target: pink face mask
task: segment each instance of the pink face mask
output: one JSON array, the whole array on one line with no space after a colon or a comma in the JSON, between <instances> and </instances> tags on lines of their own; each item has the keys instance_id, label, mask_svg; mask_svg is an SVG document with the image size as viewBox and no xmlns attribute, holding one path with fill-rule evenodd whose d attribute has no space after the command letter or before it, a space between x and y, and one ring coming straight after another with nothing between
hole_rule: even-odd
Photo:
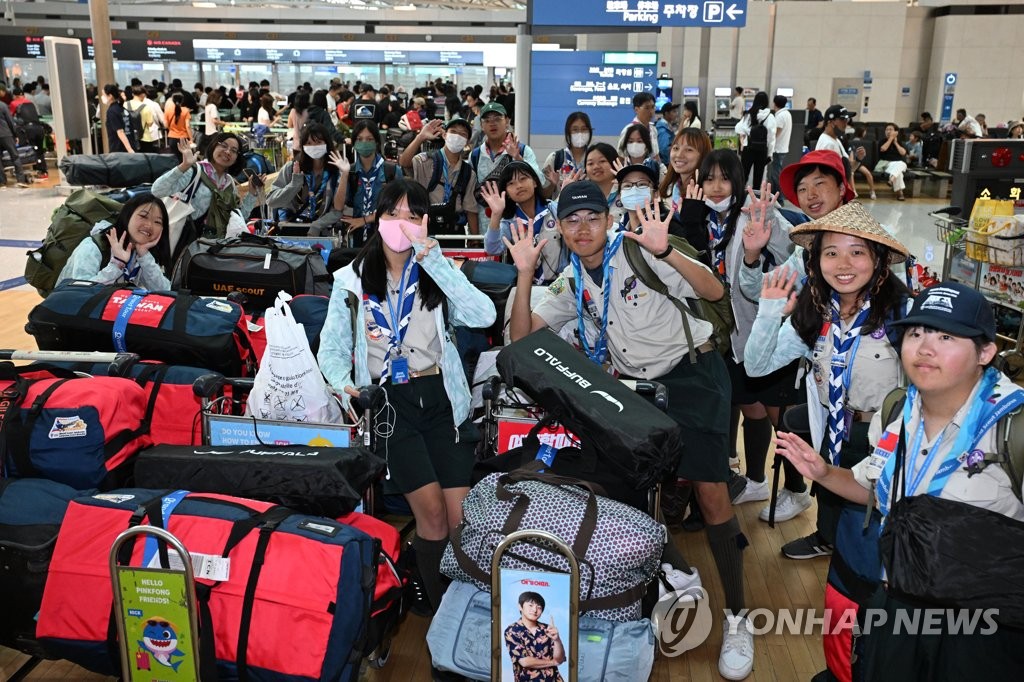
<instances>
[{"instance_id":1,"label":"pink face mask","mask_svg":"<svg viewBox=\"0 0 1024 682\"><path fill-rule=\"evenodd\" d=\"M406 237L402 230L403 225L408 233L416 239L425 236L426 230L422 225L411 221L399 219L381 219L378 223L378 229L385 244L395 252L400 253L410 249L412 245L410 239Z\"/></svg>"}]
</instances>

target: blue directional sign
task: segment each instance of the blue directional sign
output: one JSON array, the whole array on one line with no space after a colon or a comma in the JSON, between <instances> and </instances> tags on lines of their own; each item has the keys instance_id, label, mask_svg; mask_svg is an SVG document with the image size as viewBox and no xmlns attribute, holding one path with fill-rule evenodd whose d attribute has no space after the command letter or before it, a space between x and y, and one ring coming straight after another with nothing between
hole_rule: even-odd
<instances>
[{"instance_id":1,"label":"blue directional sign","mask_svg":"<svg viewBox=\"0 0 1024 682\"><path fill-rule=\"evenodd\" d=\"M528 20L530 24L540 26L583 27L741 27L745 26L747 13L747 0L690 0L683 2L673 2L658 0L531 0L528 6Z\"/></svg>"},{"instance_id":2,"label":"blue directional sign","mask_svg":"<svg viewBox=\"0 0 1024 682\"><path fill-rule=\"evenodd\" d=\"M634 95L641 92L656 94L657 53L632 53L589 51L566 52L562 51L534 51L532 55L531 103L530 126L532 134L564 135L566 115L574 111L582 111L588 114L596 135L617 135L634 116L632 101Z\"/></svg>"}]
</instances>

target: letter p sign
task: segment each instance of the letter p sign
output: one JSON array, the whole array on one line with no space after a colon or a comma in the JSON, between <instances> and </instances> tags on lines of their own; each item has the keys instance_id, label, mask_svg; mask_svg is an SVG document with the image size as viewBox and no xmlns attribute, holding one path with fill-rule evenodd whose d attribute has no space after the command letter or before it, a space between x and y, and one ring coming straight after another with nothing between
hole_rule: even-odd
<instances>
[{"instance_id":1,"label":"letter p sign","mask_svg":"<svg viewBox=\"0 0 1024 682\"><path fill-rule=\"evenodd\" d=\"M724 2L714 0L710 0L704 3L703 21L707 23L721 23L724 19Z\"/></svg>"}]
</instances>

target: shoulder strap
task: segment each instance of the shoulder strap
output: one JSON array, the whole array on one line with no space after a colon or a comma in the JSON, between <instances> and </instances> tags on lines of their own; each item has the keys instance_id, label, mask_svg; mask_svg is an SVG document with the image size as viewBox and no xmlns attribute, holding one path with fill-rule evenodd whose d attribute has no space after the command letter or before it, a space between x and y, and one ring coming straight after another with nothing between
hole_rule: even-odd
<instances>
[{"instance_id":1,"label":"shoulder strap","mask_svg":"<svg viewBox=\"0 0 1024 682\"><path fill-rule=\"evenodd\" d=\"M565 158L564 149L559 149L555 151L553 160L554 164L554 171L559 172L564 164Z\"/></svg>"},{"instance_id":2,"label":"shoulder strap","mask_svg":"<svg viewBox=\"0 0 1024 682\"><path fill-rule=\"evenodd\" d=\"M458 196L464 198L466 190L468 187L471 170L468 164L464 163L461 168L453 191L453 196Z\"/></svg>"},{"instance_id":3,"label":"shoulder strap","mask_svg":"<svg viewBox=\"0 0 1024 682\"><path fill-rule=\"evenodd\" d=\"M996 428L996 444L997 452L992 456L986 457L986 461L995 461L1003 467L1010 479L1012 489L1017 498L1024 501L1024 422L1020 419L1014 420L1024 411L1024 407L1019 407L999 421Z\"/></svg>"},{"instance_id":4,"label":"shoulder strap","mask_svg":"<svg viewBox=\"0 0 1024 682\"><path fill-rule=\"evenodd\" d=\"M346 303L349 309L351 321L353 345L353 349L355 346L355 341L358 330L359 311L360 307L359 302L355 294L350 291L346 291Z\"/></svg>"},{"instance_id":5,"label":"shoulder strap","mask_svg":"<svg viewBox=\"0 0 1024 682\"><path fill-rule=\"evenodd\" d=\"M481 147L477 146L471 151L469 159L472 166L478 177L478 181L480 181L478 168L481 156Z\"/></svg>"},{"instance_id":6,"label":"shoulder strap","mask_svg":"<svg viewBox=\"0 0 1024 682\"><path fill-rule=\"evenodd\" d=\"M684 332L688 346L691 364L695 362L696 355L689 323L688 315L693 313L688 306L670 293L667 286L647 263L640 251L640 246L631 239L624 239L622 245L628 264L642 283L650 289L668 298L679 311L682 317Z\"/></svg>"},{"instance_id":7,"label":"shoulder strap","mask_svg":"<svg viewBox=\"0 0 1024 682\"><path fill-rule=\"evenodd\" d=\"M881 426L884 429L890 424L902 410L906 399L906 387L898 387L891 390L885 397L882 404L881 411L883 422Z\"/></svg>"},{"instance_id":8,"label":"shoulder strap","mask_svg":"<svg viewBox=\"0 0 1024 682\"><path fill-rule=\"evenodd\" d=\"M396 176L397 172L397 168L396 164L389 162L385 162L383 167L385 182L391 182Z\"/></svg>"},{"instance_id":9,"label":"shoulder strap","mask_svg":"<svg viewBox=\"0 0 1024 682\"><path fill-rule=\"evenodd\" d=\"M109 264L111 253L110 244L104 233L96 234L90 236L101 253L101 258L100 269L104 268Z\"/></svg>"},{"instance_id":10,"label":"shoulder strap","mask_svg":"<svg viewBox=\"0 0 1024 682\"><path fill-rule=\"evenodd\" d=\"M428 194L434 191L440 182L442 169L442 157L443 151L437 150L431 157L433 161L433 166L430 180L427 186L427 190Z\"/></svg>"}]
</instances>

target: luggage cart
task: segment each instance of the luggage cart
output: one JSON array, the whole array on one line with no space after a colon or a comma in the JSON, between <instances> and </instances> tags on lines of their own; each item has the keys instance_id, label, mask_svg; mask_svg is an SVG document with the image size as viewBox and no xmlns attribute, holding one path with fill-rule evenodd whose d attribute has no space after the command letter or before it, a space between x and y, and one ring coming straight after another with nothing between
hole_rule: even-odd
<instances>
[{"instance_id":1,"label":"luggage cart","mask_svg":"<svg viewBox=\"0 0 1024 682\"><path fill-rule=\"evenodd\" d=\"M200 682L201 657L192 558L184 546L175 536L163 529L149 526L137 526L124 531L115 540L108 555L123 681L128 682L150 682L161 666L172 668L177 679ZM120 555L126 542L142 536L150 536L158 546L159 567L134 567L127 565L129 558ZM168 548L174 550L179 568L172 564Z\"/></svg>"},{"instance_id":2,"label":"luggage cart","mask_svg":"<svg viewBox=\"0 0 1024 682\"><path fill-rule=\"evenodd\" d=\"M93 364L108 364L107 376L124 376L124 372L139 361L139 355L132 353L56 351L19 350L8 349L0 351L0 360L48 363L62 362Z\"/></svg>"},{"instance_id":3,"label":"luggage cart","mask_svg":"<svg viewBox=\"0 0 1024 682\"><path fill-rule=\"evenodd\" d=\"M960 216L961 210L957 207L948 207L928 213L935 221L937 236L944 246L943 280L953 279L969 286L985 294L985 288L982 283L988 265L1017 267L1024 266L1024 239L1004 239L972 229L969 220ZM1024 317L1023 315L1015 337L997 333L997 338L1009 346L999 353L1002 371L1015 381L1024 371ZM1021 307L986 293L989 303L1021 312Z\"/></svg>"},{"instance_id":4,"label":"luggage cart","mask_svg":"<svg viewBox=\"0 0 1024 682\"><path fill-rule=\"evenodd\" d=\"M497 546L492 560L491 571L492 580L491 589L492 602L491 635L491 682L511 682L514 678L502 674L504 662L506 658L503 631L510 622L508 616L509 608L503 609L502 595L504 570L500 567L503 554L516 543L527 542L547 545L562 554L569 564L568 587L564 606L568 606L568 637L560 637L565 652L565 661L568 667L568 682L577 682L579 673L577 648L578 640L580 579L579 561L568 544L554 534L539 530L520 530L505 536ZM515 574L524 574L537 579L532 582L549 585L564 574L534 571L526 572L515 570ZM553 621L554 609L545 606L545 610L549 613L549 620ZM554 606L548 596L545 601Z\"/></svg>"}]
</instances>

